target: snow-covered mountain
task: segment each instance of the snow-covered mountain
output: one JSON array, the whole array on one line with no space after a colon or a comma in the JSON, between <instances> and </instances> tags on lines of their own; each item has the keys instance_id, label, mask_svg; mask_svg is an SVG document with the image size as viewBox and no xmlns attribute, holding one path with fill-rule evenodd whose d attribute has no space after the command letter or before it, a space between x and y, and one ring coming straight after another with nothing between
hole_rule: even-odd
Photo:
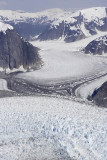
<instances>
[{"instance_id":1,"label":"snow-covered mountain","mask_svg":"<svg viewBox=\"0 0 107 160\"><path fill-rule=\"evenodd\" d=\"M50 28L39 36L38 38L41 40L54 39L62 38L67 42L73 42L98 33L98 31L106 31L107 29L107 19L106 17L107 13L107 9L105 8L88 8L90 9L81 10L74 13L72 13L66 17L66 18L61 21L58 20L53 22Z\"/></svg>"},{"instance_id":2,"label":"snow-covered mountain","mask_svg":"<svg viewBox=\"0 0 107 160\"><path fill-rule=\"evenodd\" d=\"M43 12L32 13L28 13L21 11L2 10L0 10L0 21L4 21L3 22L11 24L18 32L20 34L25 38L28 39L32 37L34 37L40 34L46 30L49 29L52 23L57 20L61 18L59 17L63 17L63 19L65 19L64 17L66 14L67 13L60 9L49 9L51 10L41 11Z\"/></svg>"},{"instance_id":3,"label":"snow-covered mountain","mask_svg":"<svg viewBox=\"0 0 107 160\"><path fill-rule=\"evenodd\" d=\"M88 44L85 48L85 53L91 53L95 55L96 54L103 55L101 54L107 53L107 35L103 36L102 36L94 40Z\"/></svg>"},{"instance_id":4,"label":"snow-covered mountain","mask_svg":"<svg viewBox=\"0 0 107 160\"><path fill-rule=\"evenodd\" d=\"M14 29L11 25L2 23L1 21L0 23L0 32L4 32L2 33L6 34L6 31L9 30L13 30Z\"/></svg>"},{"instance_id":5,"label":"snow-covered mountain","mask_svg":"<svg viewBox=\"0 0 107 160\"><path fill-rule=\"evenodd\" d=\"M107 109L107 81L101 85L102 86L97 89L95 89L92 95L93 96L88 97L91 98L93 100L96 105L106 107Z\"/></svg>"},{"instance_id":6,"label":"snow-covered mountain","mask_svg":"<svg viewBox=\"0 0 107 160\"><path fill-rule=\"evenodd\" d=\"M21 68L26 69L30 67L32 68L33 67L37 68L41 63L41 61L38 54L38 48L35 47L29 43L24 41L14 29L13 27L7 24L0 22L0 71L5 71L3 70L9 71L11 69L19 69L17 68L23 69Z\"/></svg>"},{"instance_id":7,"label":"snow-covered mountain","mask_svg":"<svg viewBox=\"0 0 107 160\"><path fill-rule=\"evenodd\" d=\"M70 42L82 39L91 35L97 34L98 31L107 31L107 8L103 7L96 7L98 8L93 8L85 9L73 12L71 11L64 11L60 9L52 9L40 12L34 13L27 13L20 11L0 10L0 21L11 24L18 32L22 36L27 39L32 38L37 38L37 36L39 40L44 40L63 39L67 42Z\"/></svg>"}]
</instances>

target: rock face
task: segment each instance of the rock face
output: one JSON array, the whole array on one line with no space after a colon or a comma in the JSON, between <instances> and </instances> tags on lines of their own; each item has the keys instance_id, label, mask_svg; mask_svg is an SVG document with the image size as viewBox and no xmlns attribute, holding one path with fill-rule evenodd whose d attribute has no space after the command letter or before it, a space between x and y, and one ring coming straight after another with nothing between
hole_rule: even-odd
<instances>
[{"instance_id":1,"label":"rock face","mask_svg":"<svg viewBox=\"0 0 107 160\"><path fill-rule=\"evenodd\" d=\"M43 40L47 40L62 39L60 38L64 39L65 42L72 42L83 39L84 37L85 39L85 34L82 32L80 28L71 29L70 26L68 26L65 22L64 20L63 22L59 24L60 25L53 27L55 26L53 26L46 30L42 33L39 35L37 39L43 41L41 40L45 41Z\"/></svg>"},{"instance_id":2,"label":"rock face","mask_svg":"<svg viewBox=\"0 0 107 160\"><path fill-rule=\"evenodd\" d=\"M26 69L31 67L32 68L36 68L40 67L41 63L41 60L38 54L38 50L40 50L29 43L24 41L16 32L14 29L7 29L5 32L5 33L1 31L0 34L0 67L4 69L8 68L10 69L19 68L21 66Z\"/></svg>"},{"instance_id":3,"label":"rock face","mask_svg":"<svg viewBox=\"0 0 107 160\"><path fill-rule=\"evenodd\" d=\"M100 8L92 8L78 11L74 13L69 14L67 12L68 16L63 16L62 20L58 20L54 21L53 22L49 28L43 32L38 36L38 39L43 40L50 40L63 38L65 42L73 42L79 40L80 40L89 36L97 34L97 30L103 31L107 31L107 8L102 8L98 7Z\"/></svg>"},{"instance_id":4,"label":"rock face","mask_svg":"<svg viewBox=\"0 0 107 160\"><path fill-rule=\"evenodd\" d=\"M105 82L100 88L94 91L91 97L91 98L95 103L96 104L99 106L106 107L107 109L107 82Z\"/></svg>"},{"instance_id":5,"label":"rock face","mask_svg":"<svg viewBox=\"0 0 107 160\"><path fill-rule=\"evenodd\" d=\"M85 48L85 53L88 54L90 53L96 55L96 54L101 55L104 53L107 53L107 35L103 36L102 36L94 40L88 44Z\"/></svg>"},{"instance_id":6,"label":"rock face","mask_svg":"<svg viewBox=\"0 0 107 160\"><path fill-rule=\"evenodd\" d=\"M107 8L103 7L97 7L93 8L85 9L73 12L71 11L66 11L59 9L53 9L40 12L36 13L29 13L14 11L6 11L0 10L0 20L13 26L19 34L23 37L28 40L33 38L33 39L46 40L62 39L66 41L67 42L73 42L84 38L92 35L97 34L97 31L107 31Z\"/></svg>"}]
</instances>

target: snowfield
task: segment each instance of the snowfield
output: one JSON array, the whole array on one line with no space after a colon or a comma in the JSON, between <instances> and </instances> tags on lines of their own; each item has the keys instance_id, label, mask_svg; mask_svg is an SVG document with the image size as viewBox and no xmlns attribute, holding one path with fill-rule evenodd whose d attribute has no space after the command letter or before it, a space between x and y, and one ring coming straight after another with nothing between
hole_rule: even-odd
<instances>
[{"instance_id":1,"label":"snowfield","mask_svg":"<svg viewBox=\"0 0 107 160\"><path fill-rule=\"evenodd\" d=\"M1 92L3 90L9 90L7 86L7 81L3 79L0 79L0 88Z\"/></svg>"},{"instance_id":2,"label":"snowfield","mask_svg":"<svg viewBox=\"0 0 107 160\"><path fill-rule=\"evenodd\" d=\"M21 98L10 98L4 99L6 98L0 100L0 159L3 160L35 160L33 159L40 160L46 159L50 160L55 159L53 160L61 159L70 160L74 159L81 160L106 160L107 158L107 113L107 109L103 109L96 107L71 101L54 98L38 97L23 97Z\"/></svg>"}]
</instances>

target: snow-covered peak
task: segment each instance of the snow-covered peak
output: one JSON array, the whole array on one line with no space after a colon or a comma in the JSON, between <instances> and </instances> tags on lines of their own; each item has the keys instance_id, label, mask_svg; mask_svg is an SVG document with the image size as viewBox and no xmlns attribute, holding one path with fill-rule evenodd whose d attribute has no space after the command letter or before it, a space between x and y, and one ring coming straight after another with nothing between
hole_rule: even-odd
<instances>
[{"instance_id":1,"label":"snow-covered peak","mask_svg":"<svg viewBox=\"0 0 107 160\"><path fill-rule=\"evenodd\" d=\"M5 33L7 29L8 30L9 28L9 30L13 30L13 27L11 25L0 22L0 32L1 32Z\"/></svg>"},{"instance_id":2,"label":"snow-covered peak","mask_svg":"<svg viewBox=\"0 0 107 160\"><path fill-rule=\"evenodd\" d=\"M15 21L16 23L20 21L24 21L29 18L37 20L36 19L43 17L47 17L47 21L51 21L55 23L55 25L61 22L62 21L66 21L68 23L74 20L72 19L80 15L80 12L82 16L83 14L84 19L89 22L89 21L96 20L98 18L102 18L106 17L106 8L104 7L95 7L93 8L89 8L77 11L74 12L70 10L71 11L67 11L57 8L49 9L39 12L34 13L30 13L22 11L3 10L0 10L0 19L1 21L5 19L7 22L10 21Z\"/></svg>"},{"instance_id":3,"label":"snow-covered peak","mask_svg":"<svg viewBox=\"0 0 107 160\"><path fill-rule=\"evenodd\" d=\"M97 7L93 8L90 8L77 11L74 11L76 12L70 10L68 11L63 10L58 8L50 9L43 11L34 13L30 13L22 11L1 10L0 11L0 21L6 23L8 23L14 26L15 30L16 28L19 34L20 33L21 36L27 39L32 39L30 38L38 36L41 40L45 39L46 41L47 37L50 39L53 37L52 39L58 39L64 37L69 37L68 39L78 40L82 38L87 37L94 34L97 34L97 30L104 31L106 30L106 20L107 8L103 7ZM59 35L58 34L58 29L60 29L62 33ZM56 34L53 33L54 31L57 32ZM27 29L30 25L31 28ZM49 30L51 31L48 33L47 32ZM32 32L31 34L30 29ZM57 35L58 35L58 36L54 36ZM62 31L63 29L63 33ZM43 36L42 34L43 32ZM46 36L45 34L46 32Z\"/></svg>"},{"instance_id":4,"label":"snow-covered peak","mask_svg":"<svg viewBox=\"0 0 107 160\"><path fill-rule=\"evenodd\" d=\"M86 20L89 22L95 20L97 20L99 17L99 19L103 18L107 16L106 13L107 15L106 10L106 8L104 7L95 7L86 9L80 11L83 16L85 19Z\"/></svg>"},{"instance_id":5,"label":"snow-covered peak","mask_svg":"<svg viewBox=\"0 0 107 160\"><path fill-rule=\"evenodd\" d=\"M50 9L39 12L34 13L26 12L19 11L5 10L0 10L0 17L4 17L7 18L7 22L9 20L26 20L28 18L39 18L43 16L49 17L48 18L48 20L52 20L58 16L59 18L62 14L63 16L66 11L61 10L63 9L53 8L55 9Z\"/></svg>"},{"instance_id":6,"label":"snow-covered peak","mask_svg":"<svg viewBox=\"0 0 107 160\"><path fill-rule=\"evenodd\" d=\"M76 17L81 16L79 15L83 16L84 22L88 22L95 21L95 22L101 24L99 25L103 25L103 23L101 19L102 19L107 16L106 9L106 7L92 7L94 8L90 8L79 10L74 12L70 11L63 11L63 15L61 16L57 15L57 20L53 22L53 25L57 25L59 23L64 20L66 23L74 23L76 21Z\"/></svg>"},{"instance_id":7,"label":"snow-covered peak","mask_svg":"<svg viewBox=\"0 0 107 160\"><path fill-rule=\"evenodd\" d=\"M93 21L100 19L101 19L107 16L106 9L106 7L92 7L94 8L90 8L79 10L74 12L70 15L68 15L68 19L78 17L79 15L83 16L84 20L88 22L92 21L95 20Z\"/></svg>"}]
</instances>

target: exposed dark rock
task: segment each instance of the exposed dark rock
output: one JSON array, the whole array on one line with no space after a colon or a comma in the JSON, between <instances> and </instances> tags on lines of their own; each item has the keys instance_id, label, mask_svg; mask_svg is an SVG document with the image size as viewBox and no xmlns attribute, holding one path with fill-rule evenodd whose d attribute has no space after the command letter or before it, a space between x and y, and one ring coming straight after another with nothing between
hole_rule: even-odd
<instances>
[{"instance_id":1,"label":"exposed dark rock","mask_svg":"<svg viewBox=\"0 0 107 160\"><path fill-rule=\"evenodd\" d=\"M107 82L105 82L102 86L94 91L91 97L87 98L90 100L90 99L94 101L95 104L99 106L106 107L107 109Z\"/></svg>"},{"instance_id":2,"label":"exposed dark rock","mask_svg":"<svg viewBox=\"0 0 107 160\"><path fill-rule=\"evenodd\" d=\"M93 53L91 54L97 55L95 54L102 55L103 53L107 53L107 35L103 36L102 36L94 40L88 44L85 48L86 49L84 49L86 54Z\"/></svg>"},{"instance_id":3,"label":"exposed dark rock","mask_svg":"<svg viewBox=\"0 0 107 160\"><path fill-rule=\"evenodd\" d=\"M81 14L80 12L80 15L77 17L75 17L76 21L76 22L71 23L73 22L71 22L68 24L65 19L65 22L63 19L62 23L59 23L59 25L55 26L54 25L49 28L42 33L38 36L38 39L42 41L43 40L52 40L62 38L64 38L64 41L68 43L71 42L72 42L83 39L84 37L85 39L85 36L81 29L80 28L81 23L83 22L83 18ZM73 28L75 27L75 29L71 29Z\"/></svg>"},{"instance_id":4,"label":"exposed dark rock","mask_svg":"<svg viewBox=\"0 0 107 160\"><path fill-rule=\"evenodd\" d=\"M63 22L59 24L59 25L54 28L53 26L53 28L49 28L42 33L41 33L37 39L42 40L50 40L59 39L61 36L62 38L62 36L64 33L64 20Z\"/></svg>"},{"instance_id":5,"label":"exposed dark rock","mask_svg":"<svg viewBox=\"0 0 107 160\"><path fill-rule=\"evenodd\" d=\"M0 32L0 67L5 68L3 69L9 68L11 69L16 68L20 68L18 67L22 66L26 69L30 67L36 68L40 67L41 63L41 60L38 54L38 50L40 50L29 43L27 42L26 42L18 35L14 29L12 30L7 29L6 33Z\"/></svg>"},{"instance_id":6,"label":"exposed dark rock","mask_svg":"<svg viewBox=\"0 0 107 160\"><path fill-rule=\"evenodd\" d=\"M83 39L84 37L85 39L85 36L83 32L79 29L73 30L71 30L69 25L67 25L63 20L63 22L58 25L59 26L49 28L48 30L44 30L46 31L39 35L39 37L37 39L42 41L47 40L52 40L62 38L64 38L64 41L68 43L71 42L72 42Z\"/></svg>"},{"instance_id":7,"label":"exposed dark rock","mask_svg":"<svg viewBox=\"0 0 107 160\"><path fill-rule=\"evenodd\" d=\"M81 30L77 29L76 31L74 30L71 31L71 29L67 35L66 39L65 37L65 42L69 43L70 42L74 42L82 39L86 37L85 36L82 32Z\"/></svg>"},{"instance_id":8,"label":"exposed dark rock","mask_svg":"<svg viewBox=\"0 0 107 160\"><path fill-rule=\"evenodd\" d=\"M89 32L92 36L93 35L97 34L96 29L97 28L100 30L101 30L100 26L99 29L98 27L94 21L90 21L92 22L87 22L85 23L85 27Z\"/></svg>"},{"instance_id":9,"label":"exposed dark rock","mask_svg":"<svg viewBox=\"0 0 107 160\"><path fill-rule=\"evenodd\" d=\"M12 22L7 22L14 27L17 32L17 34L18 32L20 36L21 35L24 39L29 40L30 40L34 37L38 35L39 35L44 32L48 29L49 29L50 25L51 24L46 23L48 24L44 23L42 24L38 22L33 23L30 19L29 21L25 22L20 22L15 24L12 20Z\"/></svg>"}]
</instances>

